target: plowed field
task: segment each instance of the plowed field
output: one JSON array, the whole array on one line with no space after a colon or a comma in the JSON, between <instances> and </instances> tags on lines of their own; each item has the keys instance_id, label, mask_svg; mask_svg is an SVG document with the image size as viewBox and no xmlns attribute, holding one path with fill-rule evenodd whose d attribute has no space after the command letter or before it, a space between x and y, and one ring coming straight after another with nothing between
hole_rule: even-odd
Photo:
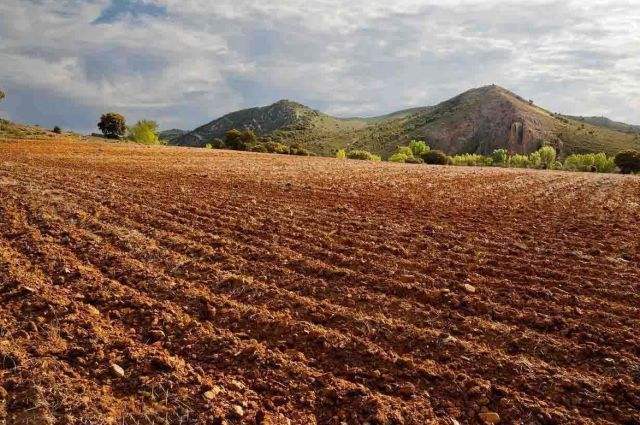
<instances>
[{"instance_id":1,"label":"plowed field","mask_svg":"<svg viewBox=\"0 0 640 425\"><path fill-rule=\"evenodd\" d=\"M0 424L19 424L473 424L640 424L640 178L616 175L394 164L228 152L90 143L0 142Z\"/></svg>"}]
</instances>

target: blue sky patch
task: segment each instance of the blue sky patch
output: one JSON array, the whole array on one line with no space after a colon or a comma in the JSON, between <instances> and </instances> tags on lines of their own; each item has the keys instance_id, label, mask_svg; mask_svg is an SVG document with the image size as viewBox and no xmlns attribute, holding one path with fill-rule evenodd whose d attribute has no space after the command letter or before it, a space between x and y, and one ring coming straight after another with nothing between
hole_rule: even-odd
<instances>
[{"instance_id":1,"label":"blue sky patch","mask_svg":"<svg viewBox=\"0 0 640 425\"><path fill-rule=\"evenodd\" d=\"M99 17L94 20L92 24L107 24L112 23L127 17L138 18L142 16L163 17L167 15L166 7L139 0L111 0L111 4L103 10Z\"/></svg>"}]
</instances>

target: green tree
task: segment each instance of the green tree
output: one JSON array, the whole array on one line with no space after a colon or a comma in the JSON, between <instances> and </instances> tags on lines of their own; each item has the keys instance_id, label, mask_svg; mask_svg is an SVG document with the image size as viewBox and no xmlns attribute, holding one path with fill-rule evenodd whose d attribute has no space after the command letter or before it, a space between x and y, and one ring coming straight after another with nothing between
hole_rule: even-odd
<instances>
[{"instance_id":1,"label":"green tree","mask_svg":"<svg viewBox=\"0 0 640 425\"><path fill-rule=\"evenodd\" d=\"M128 129L128 139L137 143L148 145L154 145L160 143L158 136L158 126L155 121L147 120L140 120L133 126Z\"/></svg>"},{"instance_id":2,"label":"green tree","mask_svg":"<svg viewBox=\"0 0 640 425\"><path fill-rule=\"evenodd\" d=\"M493 165L502 165L506 164L508 156L507 150L505 149L498 149L494 150L491 156L492 161Z\"/></svg>"},{"instance_id":3,"label":"green tree","mask_svg":"<svg viewBox=\"0 0 640 425\"><path fill-rule=\"evenodd\" d=\"M556 150L551 146L542 146L538 151L540 155L540 165L545 169L552 169L554 164L556 161L556 155L557 157Z\"/></svg>"},{"instance_id":4,"label":"green tree","mask_svg":"<svg viewBox=\"0 0 640 425\"><path fill-rule=\"evenodd\" d=\"M426 143L426 142L419 140L412 140L409 144L409 148L411 149L413 156L418 157L419 157L424 153L430 149L430 148Z\"/></svg>"},{"instance_id":5,"label":"green tree","mask_svg":"<svg viewBox=\"0 0 640 425\"><path fill-rule=\"evenodd\" d=\"M633 150L629 150L618 153L615 157L614 161L616 165L621 171L624 174L634 173L640 171L640 152Z\"/></svg>"},{"instance_id":6,"label":"green tree","mask_svg":"<svg viewBox=\"0 0 640 425\"><path fill-rule=\"evenodd\" d=\"M102 115L99 124L98 122L98 127L107 138L118 139L125 135L126 129L126 124L125 117L120 114L111 112Z\"/></svg>"},{"instance_id":7,"label":"green tree","mask_svg":"<svg viewBox=\"0 0 640 425\"><path fill-rule=\"evenodd\" d=\"M257 142L257 138L254 132L250 130L246 130L242 131L236 129L232 129L227 131L225 135L225 145L229 148L235 150L250 150Z\"/></svg>"},{"instance_id":8,"label":"green tree","mask_svg":"<svg viewBox=\"0 0 640 425\"><path fill-rule=\"evenodd\" d=\"M430 150L423 153L422 158L424 163L428 164L445 165L449 163L449 157L443 152L439 150Z\"/></svg>"},{"instance_id":9,"label":"green tree","mask_svg":"<svg viewBox=\"0 0 640 425\"><path fill-rule=\"evenodd\" d=\"M388 158L388 161L391 162L401 163L405 163L409 157L404 153L398 152L396 152Z\"/></svg>"},{"instance_id":10,"label":"green tree","mask_svg":"<svg viewBox=\"0 0 640 425\"><path fill-rule=\"evenodd\" d=\"M240 150L242 143L242 132L236 129L231 129L225 133L225 137L224 141L226 146L231 149Z\"/></svg>"},{"instance_id":11,"label":"green tree","mask_svg":"<svg viewBox=\"0 0 640 425\"><path fill-rule=\"evenodd\" d=\"M529 167L534 168L540 168L541 164L541 156L540 151L534 151L536 152L532 152L529 156L528 163L529 161Z\"/></svg>"},{"instance_id":12,"label":"green tree","mask_svg":"<svg viewBox=\"0 0 640 425\"><path fill-rule=\"evenodd\" d=\"M376 155L364 150L352 150L347 153L347 158L352 159L361 160L376 161L374 162L381 161L381 160L380 156Z\"/></svg>"},{"instance_id":13,"label":"green tree","mask_svg":"<svg viewBox=\"0 0 640 425\"><path fill-rule=\"evenodd\" d=\"M241 136L241 140L244 146L247 150L256 145L258 141L257 137L253 131L251 130L246 130L242 132Z\"/></svg>"},{"instance_id":14,"label":"green tree","mask_svg":"<svg viewBox=\"0 0 640 425\"><path fill-rule=\"evenodd\" d=\"M1 89L0 91L0 101L1 101L5 98L5 94Z\"/></svg>"},{"instance_id":15,"label":"green tree","mask_svg":"<svg viewBox=\"0 0 640 425\"><path fill-rule=\"evenodd\" d=\"M526 168L530 166L529 158L528 156L520 154L515 154L509 158L509 165L510 167L519 168Z\"/></svg>"}]
</instances>

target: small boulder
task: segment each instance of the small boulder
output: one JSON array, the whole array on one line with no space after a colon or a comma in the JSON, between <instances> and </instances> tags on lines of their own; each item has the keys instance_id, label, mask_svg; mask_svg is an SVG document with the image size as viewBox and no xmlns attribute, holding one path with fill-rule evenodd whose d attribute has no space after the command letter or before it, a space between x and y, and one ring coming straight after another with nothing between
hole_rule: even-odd
<instances>
[{"instance_id":1,"label":"small boulder","mask_svg":"<svg viewBox=\"0 0 640 425\"><path fill-rule=\"evenodd\" d=\"M243 407L239 405L233 405L229 413L230 416L232 417L239 418L243 417L245 413Z\"/></svg>"},{"instance_id":2,"label":"small boulder","mask_svg":"<svg viewBox=\"0 0 640 425\"><path fill-rule=\"evenodd\" d=\"M203 393L204 398L208 400L212 400L222 391L220 387L216 386L213 387L213 388Z\"/></svg>"},{"instance_id":3,"label":"small boulder","mask_svg":"<svg viewBox=\"0 0 640 425\"><path fill-rule=\"evenodd\" d=\"M500 422L500 417L498 413L492 412L485 412L479 414L480 419L486 424L496 424Z\"/></svg>"},{"instance_id":4,"label":"small boulder","mask_svg":"<svg viewBox=\"0 0 640 425\"><path fill-rule=\"evenodd\" d=\"M121 378L125 377L125 372L123 368L117 364L113 363L112 365L111 363L111 370L114 376Z\"/></svg>"},{"instance_id":5,"label":"small boulder","mask_svg":"<svg viewBox=\"0 0 640 425\"><path fill-rule=\"evenodd\" d=\"M477 290L475 286L468 284L463 284L463 289L468 293L475 293Z\"/></svg>"}]
</instances>

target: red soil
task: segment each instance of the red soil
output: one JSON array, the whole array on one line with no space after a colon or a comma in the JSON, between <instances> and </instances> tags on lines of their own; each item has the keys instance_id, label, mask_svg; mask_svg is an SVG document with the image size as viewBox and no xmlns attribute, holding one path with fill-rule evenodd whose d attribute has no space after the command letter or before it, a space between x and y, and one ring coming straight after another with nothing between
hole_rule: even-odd
<instances>
[{"instance_id":1,"label":"red soil","mask_svg":"<svg viewBox=\"0 0 640 425\"><path fill-rule=\"evenodd\" d=\"M231 423L296 424L479 424L497 419L506 424L640 424L640 179L626 176L405 165L217 151L135 147L113 143L0 142L0 424L212 424Z\"/></svg>"}]
</instances>

